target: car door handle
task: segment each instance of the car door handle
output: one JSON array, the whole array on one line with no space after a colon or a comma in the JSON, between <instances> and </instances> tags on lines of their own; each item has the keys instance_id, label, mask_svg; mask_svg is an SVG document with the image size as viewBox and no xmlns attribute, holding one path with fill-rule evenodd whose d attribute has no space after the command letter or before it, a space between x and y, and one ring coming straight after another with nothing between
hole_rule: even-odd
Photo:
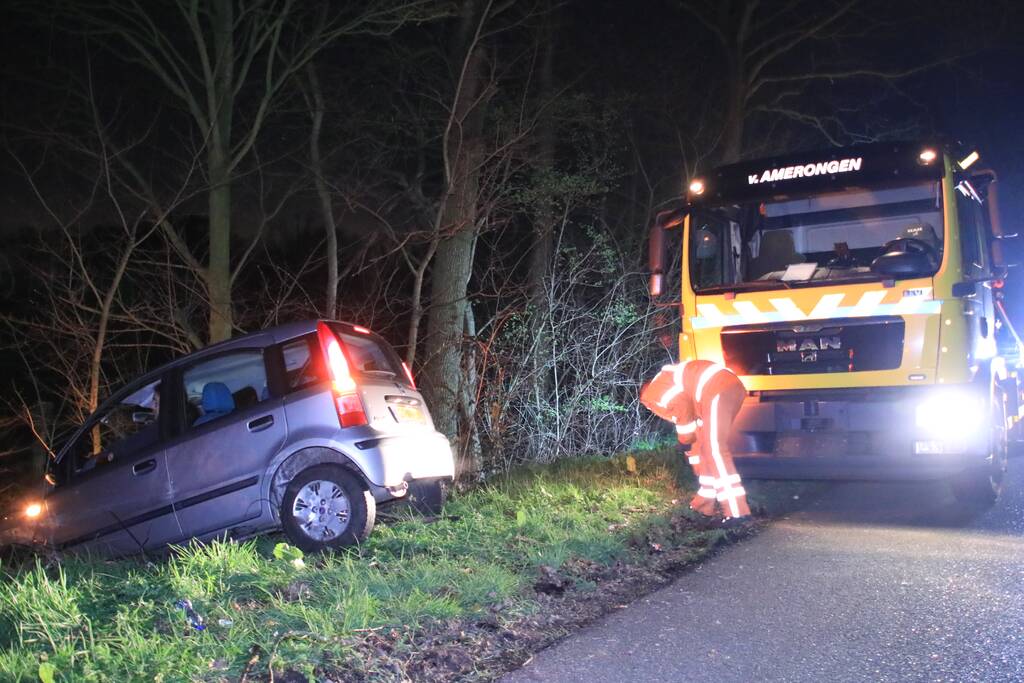
<instances>
[{"instance_id":1,"label":"car door handle","mask_svg":"<svg viewBox=\"0 0 1024 683\"><path fill-rule=\"evenodd\" d=\"M148 473L152 471L156 468L156 463L155 459L151 459L135 464L132 468L133 475L140 475Z\"/></svg>"},{"instance_id":2,"label":"car door handle","mask_svg":"<svg viewBox=\"0 0 1024 683\"><path fill-rule=\"evenodd\" d=\"M254 419L247 423L247 427L250 432L256 432L268 428L274 424L274 419L273 415L267 415Z\"/></svg>"}]
</instances>

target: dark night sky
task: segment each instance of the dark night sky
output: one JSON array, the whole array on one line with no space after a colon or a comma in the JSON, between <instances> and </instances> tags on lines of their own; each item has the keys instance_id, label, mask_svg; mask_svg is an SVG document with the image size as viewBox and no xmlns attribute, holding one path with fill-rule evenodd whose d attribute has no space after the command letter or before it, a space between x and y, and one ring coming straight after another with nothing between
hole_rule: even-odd
<instances>
[{"instance_id":1,"label":"dark night sky","mask_svg":"<svg viewBox=\"0 0 1024 683\"><path fill-rule=\"evenodd\" d=\"M995 2L981 5L929 3L945 7L948 16L936 30L909 31L892 50L894 62L919 53L931 53L938 47L962 48L968 57L900 83L903 103L886 98L881 106L892 106L892 116L910 115L923 129L949 135L981 150L982 158L1000 174L1004 224L1024 231L1024 129L1020 120L1024 105L1024 14L1021 3ZM668 183L677 181L671 174L681 167L672 140L660 132L649 132L646 109L668 103L713 97L713 72L706 79L686 73L718 58L710 46L687 41L694 35L693 22L670 0L647 0L630 4L614 0L593 0L564 4L557 33L559 78L594 93L627 93L633 100L626 123L648 138L647 154ZM62 58L61 44L49 31L27 27L17 15L8 13L0 28L4 80L1 89L3 118L39 119L34 110L44 98L44 89L25 82L46 77L37 65ZM5 159L0 165L0 230L18 226L36 211L34 202ZM98 78L128 99L144 91L129 71L97 56ZM890 3L884 6L901 25L913 27L919 3ZM831 86L837 94L849 89L848 98L872 101L874 85L836 83ZM425 29L409 28L405 36ZM686 91L678 84L689 82ZM958 34L960 23L967 29ZM56 90L49 97L60 98Z\"/></svg>"}]
</instances>

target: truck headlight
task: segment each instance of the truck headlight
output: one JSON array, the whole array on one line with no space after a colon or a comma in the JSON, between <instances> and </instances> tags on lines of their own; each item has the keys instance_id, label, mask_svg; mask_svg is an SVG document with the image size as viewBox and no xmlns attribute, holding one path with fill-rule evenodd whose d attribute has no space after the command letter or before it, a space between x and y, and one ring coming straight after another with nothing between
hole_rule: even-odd
<instances>
[{"instance_id":1,"label":"truck headlight","mask_svg":"<svg viewBox=\"0 0 1024 683\"><path fill-rule=\"evenodd\" d=\"M934 393L916 407L916 426L926 431L928 435L942 439L962 439L976 434L984 428L985 410L983 400L976 394L958 391Z\"/></svg>"}]
</instances>

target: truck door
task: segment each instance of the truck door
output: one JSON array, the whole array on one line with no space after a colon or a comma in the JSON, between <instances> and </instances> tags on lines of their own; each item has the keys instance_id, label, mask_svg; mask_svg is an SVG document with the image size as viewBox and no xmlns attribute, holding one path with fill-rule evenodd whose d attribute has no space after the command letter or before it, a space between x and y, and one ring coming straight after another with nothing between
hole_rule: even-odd
<instances>
[{"instance_id":1,"label":"truck door","mask_svg":"<svg viewBox=\"0 0 1024 683\"><path fill-rule=\"evenodd\" d=\"M973 294L962 299L969 332L971 361L990 359L996 354L994 306L991 287L992 265L986 226L987 217L973 187L962 185L957 198L957 208L963 264L963 280L979 281Z\"/></svg>"}]
</instances>

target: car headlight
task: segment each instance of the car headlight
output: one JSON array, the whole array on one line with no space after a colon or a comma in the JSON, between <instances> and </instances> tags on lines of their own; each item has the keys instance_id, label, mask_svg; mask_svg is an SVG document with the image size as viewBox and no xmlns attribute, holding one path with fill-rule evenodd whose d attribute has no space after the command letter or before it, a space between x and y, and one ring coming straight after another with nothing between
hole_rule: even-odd
<instances>
[{"instance_id":1,"label":"car headlight","mask_svg":"<svg viewBox=\"0 0 1024 683\"><path fill-rule=\"evenodd\" d=\"M37 503L32 503L27 505L24 511L25 517L32 519L37 518L41 514L42 510L41 504Z\"/></svg>"},{"instance_id":2,"label":"car headlight","mask_svg":"<svg viewBox=\"0 0 1024 683\"><path fill-rule=\"evenodd\" d=\"M985 429L985 411L983 399L974 393L952 391L933 394L916 407L916 425L930 436L942 439L961 439L970 437Z\"/></svg>"}]
</instances>

